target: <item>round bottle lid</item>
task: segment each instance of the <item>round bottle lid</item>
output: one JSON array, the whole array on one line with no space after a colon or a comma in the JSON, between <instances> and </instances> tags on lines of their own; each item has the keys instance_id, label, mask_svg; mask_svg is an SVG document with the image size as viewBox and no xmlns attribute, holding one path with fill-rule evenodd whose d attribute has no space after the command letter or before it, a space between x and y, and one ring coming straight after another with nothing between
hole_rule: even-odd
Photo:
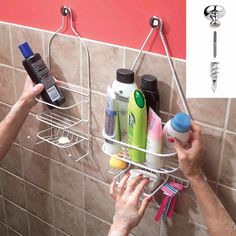
<instances>
[{"instance_id":1,"label":"round bottle lid","mask_svg":"<svg viewBox=\"0 0 236 236\"><path fill-rule=\"evenodd\" d=\"M141 89L143 90L156 91L158 87L158 82L156 77L148 74L146 74L142 76L141 81Z\"/></svg>"},{"instance_id":2,"label":"round bottle lid","mask_svg":"<svg viewBox=\"0 0 236 236\"><path fill-rule=\"evenodd\" d=\"M177 113L171 120L171 124L172 128L178 132L185 133L183 132L187 132L190 128L191 124L191 120L190 116L184 113Z\"/></svg>"},{"instance_id":3,"label":"round bottle lid","mask_svg":"<svg viewBox=\"0 0 236 236\"><path fill-rule=\"evenodd\" d=\"M134 95L135 100L137 105L138 105L139 108L143 108L145 104L145 101L143 93L139 90L135 90Z\"/></svg>"},{"instance_id":4,"label":"round bottle lid","mask_svg":"<svg viewBox=\"0 0 236 236\"><path fill-rule=\"evenodd\" d=\"M134 72L132 70L126 69L118 69L117 72L117 81L121 82L122 83L130 84L134 83Z\"/></svg>"}]
</instances>

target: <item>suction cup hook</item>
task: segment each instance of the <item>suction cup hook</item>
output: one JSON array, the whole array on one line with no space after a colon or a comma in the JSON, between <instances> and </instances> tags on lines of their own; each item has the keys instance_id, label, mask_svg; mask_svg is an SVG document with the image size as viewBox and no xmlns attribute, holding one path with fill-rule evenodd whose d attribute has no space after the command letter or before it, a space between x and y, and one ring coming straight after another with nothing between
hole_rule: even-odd
<instances>
[{"instance_id":1,"label":"suction cup hook","mask_svg":"<svg viewBox=\"0 0 236 236\"><path fill-rule=\"evenodd\" d=\"M68 7L64 5L65 6L62 6L60 10L62 15L65 16L67 16L68 15L70 11L69 7Z\"/></svg>"},{"instance_id":2,"label":"suction cup hook","mask_svg":"<svg viewBox=\"0 0 236 236\"><path fill-rule=\"evenodd\" d=\"M152 16L149 21L149 23L152 28L156 28L160 25L160 21L158 17L154 16Z\"/></svg>"},{"instance_id":3,"label":"suction cup hook","mask_svg":"<svg viewBox=\"0 0 236 236\"><path fill-rule=\"evenodd\" d=\"M217 5L211 5L207 7L206 7L204 11L204 13L205 17L209 20L211 20L210 26L215 27L219 27L220 25L219 18L222 18L225 14L225 10L223 6Z\"/></svg>"}]
</instances>

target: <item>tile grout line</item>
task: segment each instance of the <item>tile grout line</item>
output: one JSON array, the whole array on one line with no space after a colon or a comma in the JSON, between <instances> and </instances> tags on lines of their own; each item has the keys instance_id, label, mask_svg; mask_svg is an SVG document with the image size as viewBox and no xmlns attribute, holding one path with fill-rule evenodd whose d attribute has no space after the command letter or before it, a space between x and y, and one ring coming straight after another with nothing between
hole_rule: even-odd
<instances>
[{"instance_id":1,"label":"tile grout line","mask_svg":"<svg viewBox=\"0 0 236 236\"><path fill-rule=\"evenodd\" d=\"M9 33L10 45L10 49L11 53L10 51L11 55L11 65L13 69L14 67L14 63L13 54L13 50L12 39L11 28L10 23L8 27L9 27Z\"/></svg>"},{"instance_id":2,"label":"tile grout line","mask_svg":"<svg viewBox=\"0 0 236 236\"><path fill-rule=\"evenodd\" d=\"M15 233L20 236L24 236L23 235L11 227L9 226L5 223L1 221L0 222L1 223L7 228L7 235L9 235L8 229L9 230L10 229Z\"/></svg>"},{"instance_id":3,"label":"tile grout line","mask_svg":"<svg viewBox=\"0 0 236 236\"><path fill-rule=\"evenodd\" d=\"M171 89L169 97L169 108L168 108L169 110L168 115L168 119L172 118L171 117L173 106L174 89L175 84L174 81L174 77L172 73L171 74ZM174 68L174 72L176 70L175 67L175 60L173 64Z\"/></svg>"},{"instance_id":4,"label":"tile grout line","mask_svg":"<svg viewBox=\"0 0 236 236\"><path fill-rule=\"evenodd\" d=\"M220 177L222 171L223 157L225 144L226 132L227 127L230 113L231 100L230 97L227 101L225 116L225 118L223 130L223 135L221 141L220 153L220 157L218 167L218 171L216 181L217 181L216 190L216 194L218 194L218 188Z\"/></svg>"},{"instance_id":5,"label":"tile grout line","mask_svg":"<svg viewBox=\"0 0 236 236\"><path fill-rule=\"evenodd\" d=\"M82 40L87 41L94 43L101 44L106 46L122 48L126 48L126 49L138 52L141 49L137 48L134 48L120 45L116 44L114 44L102 41L95 40L87 38L85 38L81 37ZM54 33L54 31L51 31L39 28L36 28L24 25L17 24L9 22L0 21L0 23L7 24L17 27L22 28L24 28L36 31L40 31L48 33ZM161 57L166 58L168 57L164 54L162 54L154 52L146 51L144 49L144 53L152 55L160 56ZM72 38L77 37L73 35L59 33L59 35L61 35L65 37ZM182 62L186 62L186 59L179 58L175 57L170 57L174 60L180 61Z\"/></svg>"},{"instance_id":6,"label":"tile grout line","mask_svg":"<svg viewBox=\"0 0 236 236\"><path fill-rule=\"evenodd\" d=\"M51 194L52 204L52 213L53 223L53 227L54 235L56 235L56 231L55 227L56 229L55 221L56 223L55 216L55 209L54 198L54 194L53 181L52 166L52 162L53 161L49 160L50 161L49 165L50 163L50 180L51 188L51 192L50 196Z\"/></svg>"}]
</instances>

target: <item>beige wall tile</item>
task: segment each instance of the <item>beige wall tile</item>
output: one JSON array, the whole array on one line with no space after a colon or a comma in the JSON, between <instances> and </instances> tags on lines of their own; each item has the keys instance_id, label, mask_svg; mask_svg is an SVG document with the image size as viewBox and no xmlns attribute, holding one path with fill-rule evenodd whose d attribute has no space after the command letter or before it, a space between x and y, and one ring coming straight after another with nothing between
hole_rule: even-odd
<instances>
[{"instance_id":1,"label":"beige wall tile","mask_svg":"<svg viewBox=\"0 0 236 236\"><path fill-rule=\"evenodd\" d=\"M174 214L173 218L170 220L163 221L161 222L162 226L161 227L161 231L160 235L163 236L206 236L210 236L205 228L186 221L183 217L176 214Z\"/></svg>"},{"instance_id":2,"label":"beige wall tile","mask_svg":"<svg viewBox=\"0 0 236 236\"><path fill-rule=\"evenodd\" d=\"M14 82L13 69L9 67L1 66L0 64L0 81L1 85L0 90L0 99L1 101L11 105L14 104L15 98L14 91Z\"/></svg>"},{"instance_id":3,"label":"beige wall tile","mask_svg":"<svg viewBox=\"0 0 236 236\"><path fill-rule=\"evenodd\" d=\"M224 150L223 155L222 168L220 176L220 182L224 184L225 185L236 188L236 165L235 161L236 151L236 145L235 147L236 141L236 135L228 134L227 134L225 138Z\"/></svg>"},{"instance_id":4,"label":"beige wall tile","mask_svg":"<svg viewBox=\"0 0 236 236\"><path fill-rule=\"evenodd\" d=\"M179 195L178 195L176 204L175 208L175 212L182 216L184 216L186 220L187 219L202 225L205 225L205 223L199 208L198 205L197 201L193 193L192 192L191 188L186 189L188 190L184 190L184 192ZM190 195L189 193L190 191Z\"/></svg>"},{"instance_id":5,"label":"beige wall tile","mask_svg":"<svg viewBox=\"0 0 236 236\"><path fill-rule=\"evenodd\" d=\"M96 216L105 220L108 222L112 223L112 221L114 214L114 207L115 205L113 200L109 194L109 187L94 180L90 178L85 176L84 188L85 200L85 210Z\"/></svg>"},{"instance_id":6,"label":"beige wall tile","mask_svg":"<svg viewBox=\"0 0 236 236\"><path fill-rule=\"evenodd\" d=\"M91 143L92 151L89 158L84 159L83 162L84 172L91 176L98 178L103 181L109 183L113 182L112 181L113 175L109 174L108 172L110 168L109 165L109 161L110 157L105 154L102 150L102 146L105 140L97 138L93 138Z\"/></svg>"},{"instance_id":7,"label":"beige wall tile","mask_svg":"<svg viewBox=\"0 0 236 236\"><path fill-rule=\"evenodd\" d=\"M158 209L150 206L149 206L146 211L144 216L140 223L132 232L135 236L141 236L145 235L146 236L150 236L159 235L160 229L160 224L155 222L154 221L154 217L156 214L157 210Z\"/></svg>"},{"instance_id":8,"label":"beige wall tile","mask_svg":"<svg viewBox=\"0 0 236 236\"><path fill-rule=\"evenodd\" d=\"M7 220L8 225L15 230L20 233L24 236L28 236L28 226L27 215L27 211L23 210L23 209L18 207L7 201L5 201L6 210Z\"/></svg>"},{"instance_id":9,"label":"beige wall tile","mask_svg":"<svg viewBox=\"0 0 236 236\"><path fill-rule=\"evenodd\" d=\"M1 160L0 165L1 167L15 175L22 177L22 168L21 151L21 147L15 144L14 143L8 152L3 160Z\"/></svg>"},{"instance_id":10,"label":"beige wall tile","mask_svg":"<svg viewBox=\"0 0 236 236\"><path fill-rule=\"evenodd\" d=\"M89 50L91 67L91 86L93 90L96 90L101 92L105 92L108 84L112 84L113 80L117 79L116 78L116 71L117 69L122 67L123 65L123 54L124 52L122 48L100 44L94 42L86 41Z\"/></svg>"},{"instance_id":11,"label":"beige wall tile","mask_svg":"<svg viewBox=\"0 0 236 236\"><path fill-rule=\"evenodd\" d=\"M60 230L56 229L55 232L55 236L67 236L69 235L64 233Z\"/></svg>"},{"instance_id":12,"label":"beige wall tile","mask_svg":"<svg viewBox=\"0 0 236 236\"><path fill-rule=\"evenodd\" d=\"M27 206L27 210L33 214L37 216L43 220L47 222L52 224L53 222L53 206L52 195L33 186L27 183L26 184L26 188Z\"/></svg>"},{"instance_id":13,"label":"beige wall tile","mask_svg":"<svg viewBox=\"0 0 236 236\"><path fill-rule=\"evenodd\" d=\"M29 215L30 232L30 235L35 236L54 236L54 231L53 227L47 224L42 221L31 215Z\"/></svg>"},{"instance_id":14,"label":"beige wall tile","mask_svg":"<svg viewBox=\"0 0 236 236\"><path fill-rule=\"evenodd\" d=\"M82 174L78 172L65 167L59 164L53 163L52 166L53 191L54 195L63 199L77 206L82 208L83 206L83 176Z\"/></svg>"},{"instance_id":15,"label":"beige wall tile","mask_svg":"<svg viewBox=\"0 0 236 236\"><path fill-rule=\"evenodd\" d=\"M8 236L21 236L21 234L10 228L8 228Z\"/></svg>"},{"instance_id":16,"label":"beige wall tile","mask_svg":"<svg viewBox=\"0 0 236 236\"><path fill-rule=\"evenodd\" d=\"M36 30L25 28L21 26L17 26L11 25L10 27L12 38L13 61L13 65L17 68L24 69L22 62L24 59L18 47L18 46L26 41L28 42L32 49L34 53L39 53L43 58L43 47L42 34L43 33L38 30Z\"/></svg>"},{"instance_id":17,"label":"beige wall tile","mask_svg":"<svg viewBox=\"0 0 236 236\"><path fill-rule=\"evenodd\" d=\"M145 53L141 56L141 57L134 70L135 72L135 82L136 82L138 86L140 86L141 78L142 75L146 74L150 74L157 77L158 81L158 86L160 94L160 110L169 112L170 93L172 84L172 76L170 68L168 62L166 58L151 54ZM126 49L125 56L126 69L127 68L131 68L132 65L138 53L134 50Z\"/></svg>"},{"instance_id":18,"label":"beige wall tile","mask_svg":"<svg viewBox=\"0 0 236 236\"><path fill-rule=\"evenodd\" d=\"M25 208L25 196L24 181L21 179L17 178L14 176L7 173L7 172L2 171L0 172L2 188L3 192L3 196L14 203L24 208Z\"/></svg>"},{"instance_id":19,"label":"beige wall tile","mask_svg":"<svg viewBox=\"0 0 236 236\"><path fill-rule=\"evenodd\" d=\"M83 212L79 209L57 198L54 198L55 214L55 226L65 232L71 236L74 236L83 235L84 219Z\"/></svg>"},{"instance_id":20,"label":"beige wall tile","mask_svg":"<svg viewBox=\"0 0 236 236\"><path fill-rule=\"evenodd\" d=\"M0 224L0 235L3 236L8 236L7 233L7 229L6 225L5 225L1 223Z\"/></svg>"},{"instance_id":21,"label":"beige wall tile","mask_svg":"<svg viewBox=\"0 0 236 236\"><path fill-rule=\"evenodd\" d=\"M80 77L80 41L77 37L70 37L61 35L57 35L52 41L51 46L51 70L55 77L62 81L64 81L73 84L79 85L81 84ZM47 32L44 32L44 41L46 57L46 61L48 62L48 47L49 39L51 38L52 34Z\"/></svg>"},{"instance_id":22,"label":"beige wall tile","mask_svg":"<svg viewBox=\"0 0 236 236\"><path fill-rule=\"evenodd\" d=\"M236 189L230 189L223 186L219 186L218 191L218 196L221 201L228 212L232 218L235 223L236 221L236 213L235 209L236 201Z\"/></svg>"},{"instance_id":23,"label":"beige wall tile","mask_svg":"<svg viewBox=\"0 0 236 236\"><path fill-rule=\"evenodd\" d=\"M12 65L11 45L10 39L10 35L9 24L0 23L0 43L1 41L0 48L0 63L10 65Z\"/></svg>"},{"instance_id":24,"label":"beige wall tile","mask_svg":"<svg viewBox=\"0 0 236 236\"><path fill-rule=\"evenodd\" d=\"M231 99L231 103L229 117L227 128L227 129L231 131L236 132L236 99L234 98L235 99Z\"/></svg>"},{"instance_id":25,"label":"beige wall tile","mask_svg":"<svg viewBox=\"0 0 236 236\"><path fill-rule=\"evenodd\" d=\"M22 152L23 162L24 174L24 178L35 185L39 186L39 187L48 191L51 191L50 172L51 167L50 166L50 161L42 156L34 153L23 148Z\"/></svg>"},{"instance_id":26,"label":"beige wall tile","mask_svg":"<svg viewBox=\"0 0 236 236\"><path fill-rule=\"evenodd\" d=\"M202 130L202 139L204 146L203 166L203 170L209 180L216 180L218 173L219 162L220 156L220 150L223 132L203 126L200 126Z\"/></svg>"},{"instance_id":27,"label":"beige wall tile","mask_svg":"<svg viewBox=\"0 0 236 236\"><path fill-rule=\"evenodd\" d=\"M0 196L0 221L2 222L6 222L4 211L4 200L2 196Z\"/></svg>"},{"instance_id":28,"label":"beige wall tile","mask_svg":"<svg viewBox=\"0 0 236 236\"><path fill-rule=\"evenodd\" d=\"M86 213L85 216L85 235L92 236L103 236L108 235L108 233L110 229L110 225L103 222L91 216Z\"/></svg>"},{"instance_id":29,"label":"beige wall tile","mask_svg":"<svg viewBox=\"0 0 236 236\"><path fill-rule=\"evenodd\" d=\"M105 96L95 93L92 92L91 95L92 95L91 100L92 102L91 107L92 113L91 111L92 121L92 134L97 137L102 137L102 130L104 129L105 121Z\"/></svg>"},{"instance_id":30,"label":"beige wall tile","mask_svg":"<svg viewBox=\"0 0 236 236\"><path fill-rule=\"evenodd\" d=\"M178 61L174 61L174 65L177 77L182 89L184 95L186 95L186 63L184 62ZM175 114L181 111L181 112L185 112L184 107L177 89L176 83L174 82L173 96L172 103L172 108L171 112L174 114Z\"/></svg>"},{"instance_id":31,"label":"beige wall tile","mask_svg":"<svg viewBox=\"0 0 236 236\"><path fill-rule=\"evenodd\" d=\"M197 99L188 99L188 102L193 118L194 119L198 121L205 122L205 123L222 127L224 126L225 115L226 109L227 99L215 98L216 99L208 98L201 98Z\"/></svg>"}]
</instances>

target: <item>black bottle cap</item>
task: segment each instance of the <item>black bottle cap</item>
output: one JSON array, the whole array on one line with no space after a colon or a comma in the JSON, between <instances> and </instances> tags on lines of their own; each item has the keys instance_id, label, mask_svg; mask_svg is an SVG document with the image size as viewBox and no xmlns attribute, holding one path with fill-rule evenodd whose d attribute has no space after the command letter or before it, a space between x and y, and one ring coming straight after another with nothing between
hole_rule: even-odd
<instances>
[{"instance_id":1,"label":"black bottle cap","mask_svg":"<svg viewBox=\"0 0 236 236\"><path fill-rule=\"evenodd\" d=\"M126 69L118 69L117 72L117 81L121 82L122 83L130 84L134 83L134 72L132 70Z\"/></svg>"},{"instance_id":2,"label":"black bottle cap","mask_svg":"<svg viewBox=\"0 0 236 236\"><path fill-rule=\"evenodd\" d=\"M156 77L148 74L146 74L142 76L141 81L141 89L143 90L156 91L158 88L158 82Z\"/></svg>"}]
</instances>

